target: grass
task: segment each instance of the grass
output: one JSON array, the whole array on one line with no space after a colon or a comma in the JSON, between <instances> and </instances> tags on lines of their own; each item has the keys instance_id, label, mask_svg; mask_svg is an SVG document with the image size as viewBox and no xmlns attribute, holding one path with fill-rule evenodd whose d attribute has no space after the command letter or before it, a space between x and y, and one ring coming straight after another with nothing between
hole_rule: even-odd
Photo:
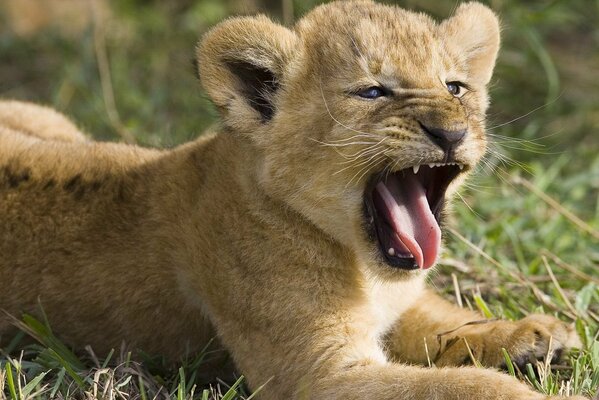
<instances>
[{"instance_id":1,"label":"grass","mask_svg":"<svg viewBox=\"0 0 599 400\"><path fill-rule=\"evenodd\" d=\"M448 250L430 283L458 304L479 310L489 317L516 319L534 312L549 313L575 325L585 345L557 366L540 363L537 372L512 368L508 371L545 394L595 394L599 387L599 273L599 82L596 77L599 66L599 2L590 0L547 0L541 1L489 0L503 18L503 48L491 89L493 103L489 113L489 138L493 147L475 177L463 188L455 202L453 222L444 234ZM146 145L170 147L193 138L213 123L217 114L198 86L192 67L193 47L201 32L231 13L262 9L277 17L283 14L283 2L269 1L246 4L213 0L142 3L138 0L111 1L110 17L73 34L52 26L23 37L13 33L11 16L0 6L0 96L48 103L69 114L98 140L129 140ZM20 323L24 331L37 338L37 345L25 345L22 334L0 352L0 399L92 398L229 399L250 397L243 388L243 377L226 377L226 382L201 383L197 373L208 350L174 369L156 359L132 360L127 350L119 349L108 355L95 355L92 349L77 354L66 348L44 323L26 316ZM449 14L454 2L407 0L401 4L440 16ZM296 17L312 7L315 1L293 2Z\"/></svg>"}]
</instances>

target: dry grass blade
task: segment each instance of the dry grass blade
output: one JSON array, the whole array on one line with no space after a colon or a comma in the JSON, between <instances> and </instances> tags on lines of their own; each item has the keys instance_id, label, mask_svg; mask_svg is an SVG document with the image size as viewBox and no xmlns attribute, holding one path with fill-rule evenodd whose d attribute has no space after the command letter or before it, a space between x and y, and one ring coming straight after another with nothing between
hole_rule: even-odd
<instances>
[{"instance_id":1,"label":"dry grass blade","mask_svg":"<svg viewBox=\"0 0 599 400\"><path fill-rule=\"evenodd\" d=\"M581 317L578 312L575 308L571 303L562 288L554 274L548 262L546 257L543 255L541 258L546 269L552 281L564 303L571 312L577 317Z\"/></svg>"},{"instance_id":2,"label":"dry grass blade","mask_svg":"<svg viewBox=\"0 0 599 400\"><path fill-rule=\"evenodd\" d=\"M457 277L453 272L451 275L455 293L456 301L459 307L463 309L463 306L460 289L459 284Z\"/></svg>"},{"instance_id":3,"label":"dry grass blade","mask_svg":"<svg viewBox=\"0 0 599 400\"><path fill-rule=\"evenodd\" d=\"M91 9L94 22L94 43L104 102L107 114L111 123L116 131L126 143L132 144L136 143L134 136L125 128L116 107L116 105L109 64L106 50L104 24L99 11L98 0L90 0Z\"/></svg>"},{"instance_id":4,"label":"dry grass blade","mask_svg":"<svg viewBox=\"0 0 599 400\"><path fill-rule=\"evenodd\" d=\"M452 227L447 229L451 233L492 264L506 272L515 280L521 284L530 288L532 291L535 297L545 305L555 311L560 311L559 307L551 301L551 297L546 294L540 289L530 280L523 276L520 272L509 269L504 266L479 247L467 239L454 229ZM568 313L564 313L574 320L576 316Z\"/></svg>"},{"instance_id":5,"label":"dry grass blade","mask_svg":"<svg viewBox=\"0 0 599 400\"><path fill-rule=\"evenodd\" d=\"M536 196L538 197L565 217L582 230L599 240L599 231L595 229L577 216L554 199L534 186L531 182L524 178L517 176L513 176L511 179L514 184L518 184L523 186Z\"/></svg>"},{"instance_id":6,"label":"dry grass blade","mask_svg":"<svg viewBox=\"0 0 599 400\"><path fill-rule=\"evenodd\" d=\"M569 272L586 281L592 282L599 285L599 279L583 272L579 270L575 267L565 262L559 257L547 249L543 249L541 252L545 255L550 257L556 264L556 265L565 270Z\"/></svg>"},{"instance_id":7,"label":"dry grass blade","mask_svg":"<svg viewBox=\"0 0 599 400\"><path fill-rule=\"evenodd\" d=\"M5 387L5 379L6 381L5 373L3 369L0 369L0 400L6 400L6 397L4 393Z\"/></svg>"},{"instance_id":8,"label":"dry grass blade","mask_svg":"<svg viewBox=\"0 0 599 400\"><path fill-rule=\"evenodd\" d=\"M519 282L523 284L529 283L518 273L507 268L502 264L498 261L492 257L486 252L478 246L460 234L459 232L452 228L448 228L449 233L450 232L464 243L473 250L495 266L505 271L513 278Z\"/></svg>"}]
</instances>

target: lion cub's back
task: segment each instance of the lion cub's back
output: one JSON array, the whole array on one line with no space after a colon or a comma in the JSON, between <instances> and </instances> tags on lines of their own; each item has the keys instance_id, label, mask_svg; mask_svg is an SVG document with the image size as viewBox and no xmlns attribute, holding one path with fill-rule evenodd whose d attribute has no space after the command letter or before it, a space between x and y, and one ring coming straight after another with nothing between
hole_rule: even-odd
<instances>
[{"instance_id":1,"label":"lion cub's back","mask_svg":"<svg viewBox=\"0 0 599 400\"><path fill-rule=\"evenodd\" d=\"M30 104L14 102L0 102L0 281L8 290L0 290L0 308L18 316L21 311L32 312L37 309L37 300L40 295L46 295L44 305L48 314L53 316L56 324L74 322L66 318L65 313L73 298L89 299L90 304L79 306L91 309L96 297L85 292L96 283L98 274L122 277L128 271L126 261L133 259L127 251L145 242L141 234L143 218L148 213L147 194L144 183L148 180L148 172L165 152L126 144L96 142L89 140L65 117L50 109ZM0 338L9 327L8 320L0 313ZM69 310L76 316L83 317L73 310ZM147 251L140 249L142 256Z\"/></svg>"},{"instance_id":2,"label":"lion cub's back","mask_svg":"<svg viewBox=\"0 0 599 400\"><path fill-rule=\"evenodd\" d=\"M87 141L85 135L69 120L63 115L50 108L36 104L16 101L0 101L0 127L6 129L42 139L68 142Z\"/></svg>"}]
</instances>

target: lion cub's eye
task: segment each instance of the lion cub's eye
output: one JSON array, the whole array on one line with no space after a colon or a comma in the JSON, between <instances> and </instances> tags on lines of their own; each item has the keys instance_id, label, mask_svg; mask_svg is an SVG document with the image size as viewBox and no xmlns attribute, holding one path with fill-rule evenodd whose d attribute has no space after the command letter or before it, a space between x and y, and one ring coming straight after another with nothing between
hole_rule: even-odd
<instances>
[{"instance_id":1,"label":"lion cub's eye","mask_svg":"<svg viewBox=\"0 0 599 400\"><path fill-rule=\"evenodd\" d=\"M448 90L452 95L456 97L460 97L464 95L466 91L466 85L460 82L455 81L453 82L448 82L447 81L446 86Z\"/></svg>"},{"instance_id":2,"label":"lion cub's eye","mask_svg":"<svg viewBox=\"0 0 599 400\"><path fill-rule=\"evenodd\" d=\"M368 88L359 90L355 94L360 97L367 99L374 99L385 96L386 94L385 90L383 88L374 86Z\"/></svg>"}]
</instances>

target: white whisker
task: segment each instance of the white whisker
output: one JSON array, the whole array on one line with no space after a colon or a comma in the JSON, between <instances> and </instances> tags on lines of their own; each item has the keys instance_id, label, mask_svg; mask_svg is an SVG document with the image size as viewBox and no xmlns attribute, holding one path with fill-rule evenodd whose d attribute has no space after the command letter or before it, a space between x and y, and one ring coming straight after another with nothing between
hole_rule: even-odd
<instances>
[{"instance_id":1,"label":"white whisker","mask_svg":"<svg viewBox=\"0 0 599 400\"><path fill-rule=\"evenodd\" d=\"M556 102L560 99L561 95L561 94L558 96L553 100L535 108L532 110L520 116L506 122L487 128L487 130L492 130L505 126L522 119L527 117L535 112L548 106Z\"/></svg>"}]
</instances>

